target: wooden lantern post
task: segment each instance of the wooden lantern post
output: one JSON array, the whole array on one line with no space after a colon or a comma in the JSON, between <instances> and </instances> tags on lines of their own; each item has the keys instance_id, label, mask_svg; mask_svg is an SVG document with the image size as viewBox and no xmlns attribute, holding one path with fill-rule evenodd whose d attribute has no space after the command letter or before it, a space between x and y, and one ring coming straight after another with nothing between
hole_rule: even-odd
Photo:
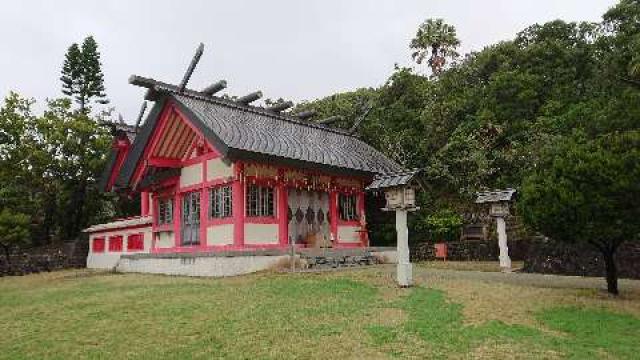
<instances>
[{"instance_id":1,"label":"wooden lantern post","mask_svg":"<svg viewBox=\"0 0 640 360\"><path fill-rule=\"evenodd\" d=\"M510 215L509 206L510 208L510 202L514 199L515 189L507 189L503 190L497 190L477 193L476 203L481 204L490 204L490 209L489 214L496 219L499 250L499 260L502 271L507 272L511 271L511 260L509 256L508 249L505 217Z\"/></svg>"},{"instance_id":2,"label":"wooden lantern post","mask_svg":"<svg viewBox=\"0 0 640 360\"><path fill-rule=\"evenodd\" d=\"M420 209L415 204L415 189L410 183L413 178L418 172L418 170L394 174L388 174L381 176L375 178L372 184L367 187L368 190L383 190L385 193L386 205L383 211L395 211L397 239L397 282L400 287L409 287L413 285L412 272L412 265L410 261L410 254L408 240L408 235L407 216L408 212Z\"/></svg>"},{"instance_id":3,"label":"wooden lantern post","mask_svg":"<svg viewBox=\"0 0 640 360\"><path fill-rule=\"evenodd\" d=\"M386 191L385 196L387 200L387 206L382 210L391 211L395 211L397 240L397 282L400 287L409 287L413 285L412 272L412 265L410 261L410 253L408 239L407 212L419 209L415 205L415 190L411 187L400 187L391 189Z\"/></svg>"}]
</instances>

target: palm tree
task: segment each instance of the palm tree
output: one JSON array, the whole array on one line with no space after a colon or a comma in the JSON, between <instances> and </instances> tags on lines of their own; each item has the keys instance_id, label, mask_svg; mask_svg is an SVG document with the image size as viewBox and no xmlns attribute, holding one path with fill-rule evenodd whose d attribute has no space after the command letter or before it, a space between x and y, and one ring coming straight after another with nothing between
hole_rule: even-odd
<instances>
[{"instance_id":1,"label":"palm tree","mask_svg":"<svg viewBox=\"0 0 640 360\"><path fill-rule=\"evenodd\" d=\"M455 27L444 22L444 19L429 19L421 24L414 39L411 39L410 48L414 50L412 57L416 63L421 64L429 55L428 64L431 68L433 75L437 75L442 72L446 63L446 58L453 59L459 55L455 49L461 44L457 37Z\"/></svg>"}]
</instances>

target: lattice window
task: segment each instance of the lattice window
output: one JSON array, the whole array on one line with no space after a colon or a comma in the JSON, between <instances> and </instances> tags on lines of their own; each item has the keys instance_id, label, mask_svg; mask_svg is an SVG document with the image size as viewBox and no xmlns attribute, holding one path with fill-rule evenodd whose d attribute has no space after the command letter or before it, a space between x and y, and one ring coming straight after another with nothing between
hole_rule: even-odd
<instances>
[{"instance_id":1,"label":"lattice window","mask_svg":"<svg viewBox=\"0 0 640 360\"><path fill-rule=\"evenodd\" d=\"M200 191L192 191L194 192L185 193L182 202L182 245L198 245L200 236Z\"/></svg>"},{"instance_id":2,"label":"lattice window","mask_svg":"<svg viewBox=\"0 0 640 360\"><path fill-rule=\"evenodd\" d=\"M252 185L248 187L247 198L247 216L252 217L271 217L275 216L275 210L274 189L270 187Z\"/></svg>"},{"instance_id":3,"label":"lattice window","mask_svg":"<svg viewBox=\"0 0 640 360\"><path fill-rule=\"evenodd\" d=\"M357 199L355 195L349 195L339 194L339 211L340 219L346 221L352 221L358 219L357 212Z\"/></svg>"},{"instance_id":4,"label":"lattice window","mask_svg":"<svg viewBox=\"0 0 640 360\"><path fill-rule=\"evenodd\" d=\"M232 187L228 185L226 186L222 186L209 189L209 218L223 218L232 216Z\"/></svg>"},{"instance_id":5,"label":"lattice window","mask_svg":"<svg viewBox=\"0 0 640 360\"><path fill-rule=\"evenodd\" d=\"M158 200L157 219L157 224L160 225L171 224L173 221L173 198L162 198Z\"/></svg>"}]
</instances>

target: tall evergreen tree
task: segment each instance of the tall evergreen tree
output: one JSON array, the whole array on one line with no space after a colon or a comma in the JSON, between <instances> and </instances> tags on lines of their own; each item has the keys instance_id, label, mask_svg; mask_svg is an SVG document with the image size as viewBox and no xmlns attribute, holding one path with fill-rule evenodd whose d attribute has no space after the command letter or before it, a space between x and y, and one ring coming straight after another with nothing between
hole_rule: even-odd
<instances>
[{"instance_id":1,"label":"tall evergreen tree","mask_svg":"<svg viewBox=\"0 0 640 360\"><path fill-rule=\"evenodd\" d=\"M90 103L95 100L96 103L105 104L109 102L106 96L104 84L104 76L101 69L100 54L98 50L98 45L92 35L84 39L81 48L75 43L70 46L65 56L65 60L62 71L62 92L66 95L72 97L79 105L80 112L87 113L90 109Z\"/></svg>"},{"instance_id":2,"label":"tall evergreen tree","mask_svg":"<svg viewBox=\"0 0 640 360\"><path fill-rule=\"evenodd\" d=\"M82 55L79 47L77 43L73 43L68 49L65 58L62 71L62 76L60 79L62 82L62 91L65 96L73 96L80 91L78 89L79 80L81 76L81 57Z\"/></svg>"}]
</instances>

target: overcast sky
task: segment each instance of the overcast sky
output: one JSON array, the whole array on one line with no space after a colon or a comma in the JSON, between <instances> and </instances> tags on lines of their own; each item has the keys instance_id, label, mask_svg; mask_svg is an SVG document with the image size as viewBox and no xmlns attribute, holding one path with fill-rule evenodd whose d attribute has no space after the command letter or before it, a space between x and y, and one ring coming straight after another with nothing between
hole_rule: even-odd
<instances>
[{"instance_id":1,"label":"overcast sky","mask_svg":"<svg viewBox=\"0 0 640 360\"><path fill-rule=\"evenodd\" d=\"M456 27L465 53L502 40L510 39L526 26L559 18L568 21L599 21L603 13L614 4L615 0L483 0L348 1L344 0L191 1L30 1L8 1L2 4L0 27L0 96L4 97L11 90L38 100L60 96L60 71L66 50L72 42L81 42L86 35L93 35L99 43L107 93L112 105L129 122L134 122L145 91L127 83L128 75L135 74L175 83L179 82L199 42L205 43L205 52L189 86L199 89L220 78L228 81L230 95L241 95L260 89L269 99L281 97L295 101L318 98L337 92L383 84L395 64L411 65L408 44L420 23L430 17L441 17Z\"/></svg>"}]
</instances>

